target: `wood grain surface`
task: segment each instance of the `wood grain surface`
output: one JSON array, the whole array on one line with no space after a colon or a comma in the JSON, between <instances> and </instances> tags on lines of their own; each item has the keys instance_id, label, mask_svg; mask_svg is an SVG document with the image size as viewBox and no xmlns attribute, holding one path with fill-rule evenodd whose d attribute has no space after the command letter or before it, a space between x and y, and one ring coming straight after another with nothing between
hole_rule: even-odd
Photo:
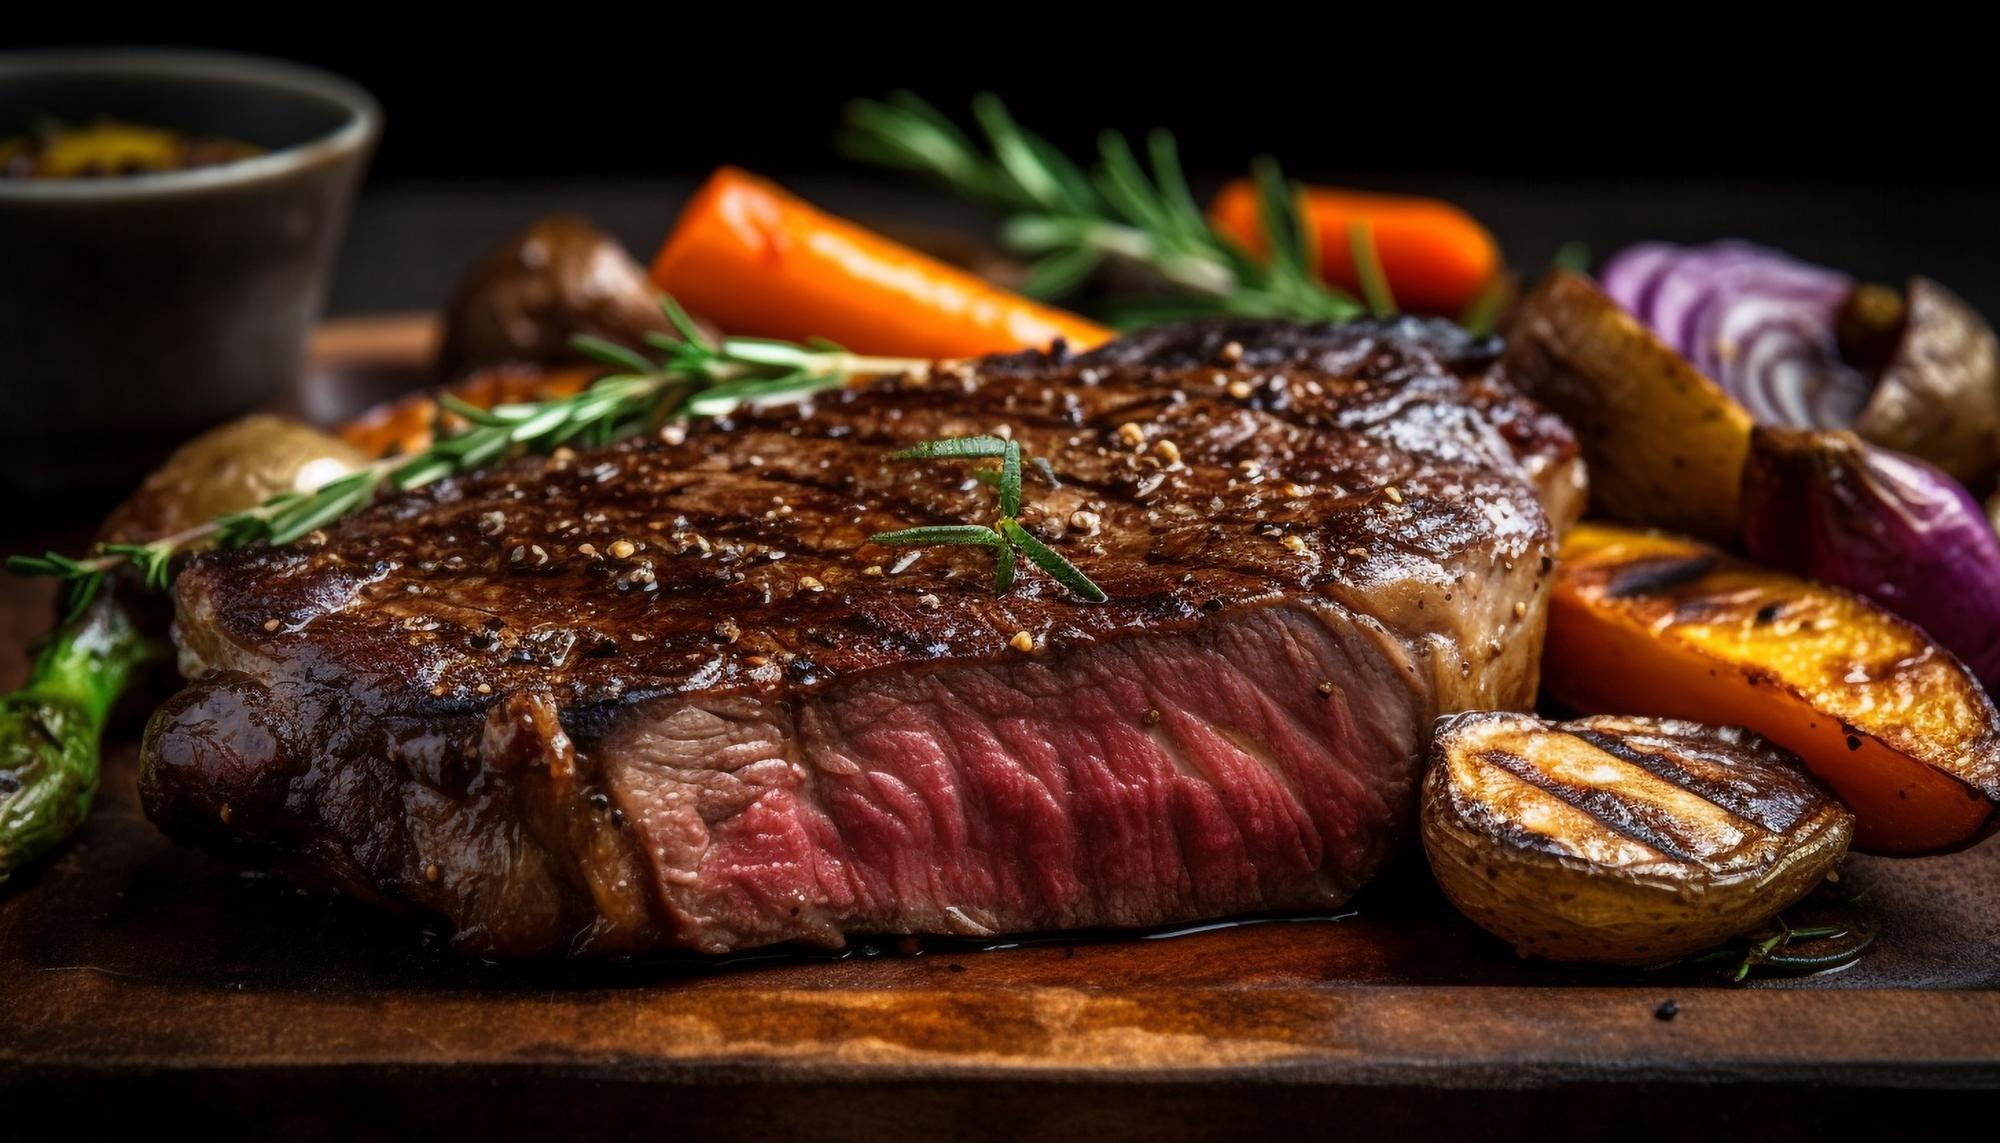
<instances>
[{"instance_id":1,"label":"wood grain surface","mask_svg":"<svg viewBox=\"0 0 2000 1143\"><path fill-rule=\"evenodd\" d=\"M615 966L496 966L467 961L421 925L229 869L165 842L138 813L133 786L142 701L113 732L100 806L75 843L0 893L0 1138L44 1115L67 1130L203 1122L217 1135L391 1137L497 1131L509 1138L689 1134L689 1138L862 1137L903 1130L937 1138L1001 1138L1031 1134L1230 1138L1264 1130L1367 1135L1447 1126L1463 1138L1670 1137L1756 1132L1763 1139L1824 1138L1827 1125L1870 1125L1879 1138L1917 1137L1937 1118L1971 1113L2000 1082L2000 845L1920 862L1854 858L1839 884L1810 904L1880 928L1867 959L1843 973L1726 987L1688 970L1609 972L1527 962L1455 917L1416 860L1406 861L1340 917L1285 918L1174 934L1073 934L1013 941L992 950L952 941L861 944L841 955L758 955L717 963L677 957ZM334 328L300 406L330 418L420 379L424 318ZM0 685L19 681L25 646L48 621L47 584L0 582ZM88 520L0 529L6 551L83 540Z\"/></svg>"}]
</instances>

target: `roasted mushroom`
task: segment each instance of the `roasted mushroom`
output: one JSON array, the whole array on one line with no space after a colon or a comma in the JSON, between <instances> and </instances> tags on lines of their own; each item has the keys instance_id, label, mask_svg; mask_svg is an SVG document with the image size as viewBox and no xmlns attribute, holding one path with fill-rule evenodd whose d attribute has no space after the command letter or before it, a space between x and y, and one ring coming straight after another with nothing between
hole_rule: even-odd
<instances>
[{"instance_id":1,"label":"roasted mushroom","mask_svg":"<svg viewBox=\"0 0 2000 1143\"><path fill-rule=\"evenodd\" d=\"M1854 820L1789 754L1749 732L1676 721L1600 716L1557 725L1520 713L1476 712L1452 716L1438 729L1423 797L1422 835L1433 873L1444 892L1468 918L1527 953L1554 959L1632 965L1658 964L1699 952L1756 928L1817 886L1846 854Z\"/></svg>"},{"instance_id":2,"label":"roasted mushroom","mask_svg":"<svg viewBox=\"0 0 2000 1143\"><path fill-rule=\"evenodd\" d=\"M1869 353L1867 330L1889 328L1892 317L1901 316L1900 327L1875 388L1854 427L1867 440L1931 461L1973 489L1986 489L2000 468L2000 342L1987 322L1952 291L1920 276L1910 281L1900 315L1887 304L1880 287L1856 289L1842 318L1843 341L1849 353Z\"/></svg>"},{"instance_id":3,"label":"roasted mushroom","mask_svg":"<svg viewBox=\"0 0 2000 1143\"><path fill-rule=\"evenodd\" d=\"M486 256L463 280L448 309L438 369L446 379L455 379L481 367L570 364L580 360L569 344L575 335L587 334L638 348L645 332L672 332L660 306L660 295L645 273L614 238L582 219L559 215L541 219Z\"/></svg>"}]
</instances>

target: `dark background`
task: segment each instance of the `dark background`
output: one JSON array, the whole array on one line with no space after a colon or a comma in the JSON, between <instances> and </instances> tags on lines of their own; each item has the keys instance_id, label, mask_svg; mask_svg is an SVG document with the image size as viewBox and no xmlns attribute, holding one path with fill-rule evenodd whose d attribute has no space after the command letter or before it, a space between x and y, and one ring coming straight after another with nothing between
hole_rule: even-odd
<instances>
[{"instance_id":1,"label":"dark background","mask_svg":"<svg viewBox=\"0 0 2000 1143\"><path fill-rule=\"evenodd\" d=\"M1232 23L1212 6L1205 24L1160 16L1094 30L1052 17L974 8L935 9L887 31L812 25L772 7L696 11L703 22L634 29L609 8L549 6L513 14L522 31L494 32L503 8L470 29L421 32L426 6L410 6L394 20L356 8L322 9L287 32L182 11L169 19L103 21L94 14L20 36L19 44L153 42L257 52L315 64L355 78L382 98L391 124L377 163L383 178L690 173L727 161L794 174L842 168L828 141L844 100L908 87L953 112L983 88L1001 92L1020 118L1074 151L1088 147L1099 129L1173 128L1194 171L1235 172L1255 153L1274 152L1299 173L1316 177L1395 173L1618 174L1675 178L1701 174L1774 175L1797 179L1922 179L1991 173L1996 98L1990 37L1976 30L1891 24L1827 42L1823 25L1759 29L1753 21L1703 27L1689 10L1678 33L1656 27L1644 8L1615 13L1634 26L1619 33L1606 13L1550 32L1496 19L1489 28L1443 10L1279 20L1251 5Z\"/></svg>"},{"instance_id":2,"label":"dark background","mask_svg":"<svg viewBox=\"0 0 2000 1143\"><path fill-rule=\"evenodd\" d=\"M1515 265L1533 272L1568 239L1604 255L1637 238L1753 237L1873 279L1928 272L2000 315L2000 180L1994 173L1996 89L1988 37L1974 28L1872 13L1870 26L1829 15L1761 26L1744 15L1624 8L1530 26L1509 12L1473 15L1418 8L1299 17L1264 8L1159 10L1100 25L1068 13L985 8L926 9L870 31L858 16L823 24L770 7L652 13L597 7L436 11L319 9L290 12L287 31L199 15L108 22L101 12L14 30L12 46L120 41L209 46L292 58L346 74L378 94L388 125L329 300L333 312L434 307L478 252L541 213L562 208L595 217L646 258L695 178L724 161L763 171L841 213L982 226L982 214L842 160L829 143L845 100L909 87L958 115L977 90L1000 91L1019 118L1075 154L1089 150L1099 129L1173 128L1198 184L1210 186L1265 152L1305 179L1446 195L1468 206L1497 233Z\"/></svg>"}]
</instances>

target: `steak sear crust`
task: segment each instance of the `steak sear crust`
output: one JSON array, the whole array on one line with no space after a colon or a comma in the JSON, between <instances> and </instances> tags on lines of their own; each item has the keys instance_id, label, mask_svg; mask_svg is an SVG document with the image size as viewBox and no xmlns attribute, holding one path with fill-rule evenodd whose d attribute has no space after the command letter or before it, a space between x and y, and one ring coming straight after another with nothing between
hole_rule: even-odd
<instances>
[{"instance_id":1,"label":"steak sear crust","mask_svg":"<svg viewBox=\"0 0 2000 1143\"><path fill-rule=\"evenodd\" d=\"M141 787L149 815L173 836L377 902L441 916L470 950L493 955L624 955L672 947L718 952L791 940L837 946L845 933L980 933L1164 923L1250 911L1340 904L1409 833L1418 769L1435 715L1466 708L1520 708L1532 701L1554 534L1581 506L1581 468L1567 430L1492 374L1493 347L1439 323L1405 320L1329 326L1230 321L1162 327L1083 355L1021 353L821 396L813 405L745 412L670 438L522 461L397 497L293 546L202 554L178 578L176 636L188 685L148 727ZM998 499L970 462L895 462L888 453L926 438L1006 433L1055 467L1060 487L1029 474L1022 523L1084 569L1112 598L1086 605L1026 562L1011 593L995 597L991 554L968 548L884 549L869 534L924 524L992 522Z\"/></svg>"}]
</instances>

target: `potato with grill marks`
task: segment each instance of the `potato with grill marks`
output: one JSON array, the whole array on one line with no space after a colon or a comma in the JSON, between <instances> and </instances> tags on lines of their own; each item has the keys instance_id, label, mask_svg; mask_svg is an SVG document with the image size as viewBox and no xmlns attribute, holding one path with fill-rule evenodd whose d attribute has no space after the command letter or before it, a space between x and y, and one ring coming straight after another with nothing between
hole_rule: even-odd
<instances>
[{"instance_id":1,"label":"potato with grill marks","mask_svg":"<svg viewBox=\"0 0 2000 1143\"><path fill-rule=\"evenodd\" d=\"M1440 888L1467 917L1530 956L1631 965L1657 964L1699 952L1755 928L1817 886L1846 854L1855 821L1788 753L1747 731L1671 720L1602 716L1558 724L1520 713L1474 712L1452 716L1439 724L1423 798L1422 825L1425 849Z\"/></svg>"}]
</instances>

